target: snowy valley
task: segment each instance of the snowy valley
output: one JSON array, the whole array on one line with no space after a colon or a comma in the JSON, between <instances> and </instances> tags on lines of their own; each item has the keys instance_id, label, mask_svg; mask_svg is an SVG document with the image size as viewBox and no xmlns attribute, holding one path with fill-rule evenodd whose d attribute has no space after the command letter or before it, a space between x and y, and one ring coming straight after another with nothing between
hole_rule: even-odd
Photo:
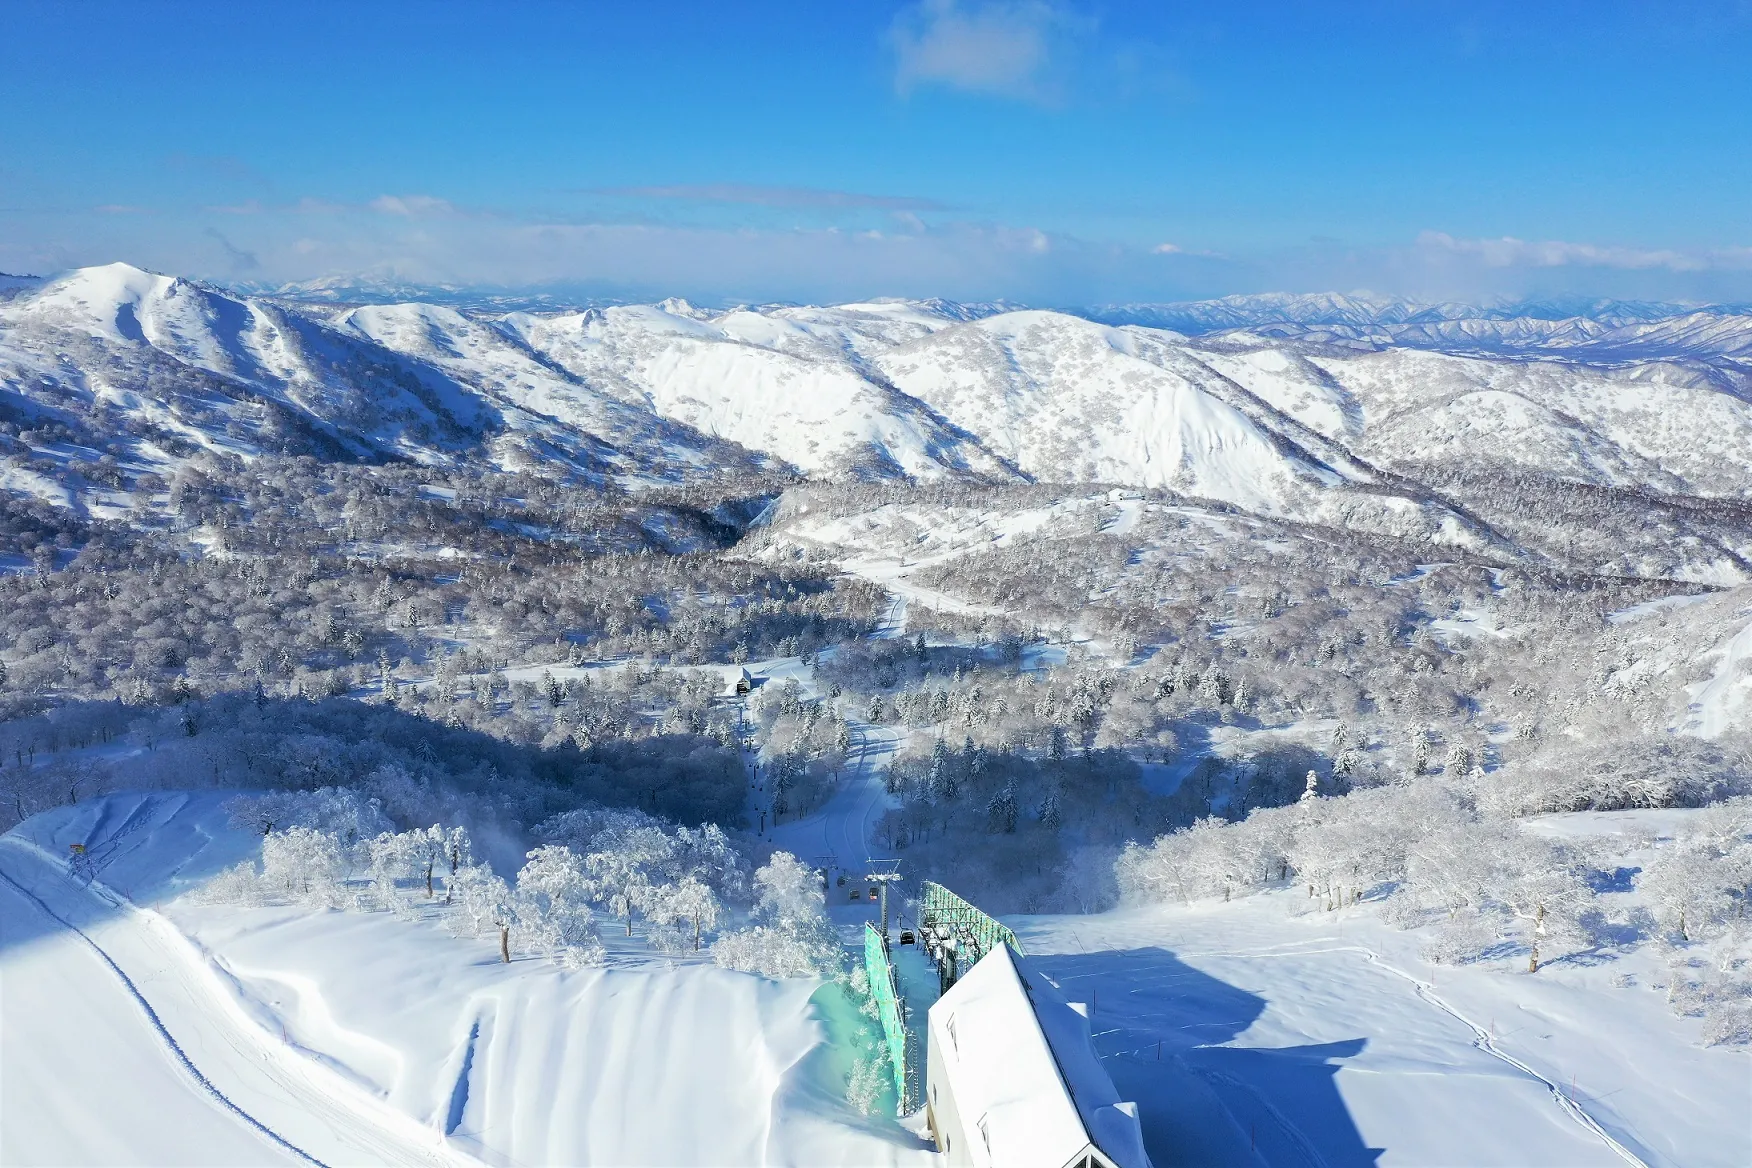
<instances>
[{"instance_id":1,"label":"snowy valley","mask_svg":"<svg viewBox=\"0 0 1752 1168\"><path fill-rule=\"evenodd\" d=\"M913 1165L941 1162L922 1113L903 1115L863 954L872 860L898 861L894 929L917 929L922 882L941 882L1013 928L1035 970L1084 1007L1100 1064L1136 1114L1153 1165L1746 1164L1752 1141L1752 317L1735 308L1630 303L1435 305L1352 297L1265 297L1068 311L897 300L827 306L555 305L319 288L230 290L115 264L0 287L0 1163ZM896 960L920 1018L941 986L917 949Z\"/></svg>"}]
</instances>

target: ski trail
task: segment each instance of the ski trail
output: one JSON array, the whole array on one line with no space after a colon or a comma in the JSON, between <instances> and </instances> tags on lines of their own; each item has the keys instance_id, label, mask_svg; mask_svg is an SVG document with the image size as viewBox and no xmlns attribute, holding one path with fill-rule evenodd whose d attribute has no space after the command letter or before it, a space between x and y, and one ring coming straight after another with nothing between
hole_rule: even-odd
<instances>
[{"instance_id":1,"label":"ski trail","mask_svg":"<svg viewBox=\"0 0 1752 1168\"><path fill-rule=\"evenodd\" d=\"M875 821L887 805L887 793L878 766L880 759L893 751L893 740L860 720L846 719L856 753L856 761L848 770L838 789L820 809L791 823L775 826L769 835L773 842L803 858L833 856L836 863L848 870L861 867L874 853L871 836Z\"/></svg>"},{"instance_id":2,"label":"ski trail","mask_svg":"<svg viewBox=\"0 0 1752 1168\"><path fill-rule=\"evenodd\" d=\"M193 1062L165 1025L157 1012L122 967L84 931L51 909L44 901L1 870L0 879L49 918L78 937L118 978L127 994L144 1015L148 1023L170 1055L210 1098L268 1140L309 1164L324 1168L328 1166L262 1123L238 1105L215 1085Z\"/></svg>"},{"instance_id":3,"label":"ski trail","mask_svg":"<svg viewBox=\"0 0 1752 1168\"><path fill-rule=\"evenodd\" d=\"M1363 947L1355 947L1371 963L1411 983L1418 996L1469 1028L1473 1033L1475 1047L1513 1067L1544 1085L1560 1109L1572 1120L1594 1135L1625 1161L1640 1168L1649 1168L1647 1163L1611 1135L1557 1083L1545 1077L1531 1066L1498 1047L1489 1031L1434 992L1433 986L1412 974L1384 961L1373 951Z\"/></svg>"},{"instance_id":4,"label":"ski trail","mask_svg":"<svg viewBox=\"0 0 1752 1168\"><path fill-rule=\"evenodd\" d=\"M1409 982L1420 999L1451 1017L1472 1031L1474 1047L1514 1068L1544 1086L1559 1109L1573 1122L1585 1129L1626 1162L1639 1168L1650 1168L1646 1162L1609 1133L1574 1099L1561 1086L1526 1063L1498 1047L1489 1031L1437 994L1430 983L1384 960L1374 951L1364 946L1346 945L1316 948L1298 947L1260 952L1210 952L1181 954L1180 957L1216 957L1248 960L1278 957L1300 957L1328 953L1357 954L1383 970Z\"/></svg>"},{"instance_id":5,"label":"ski trail","mask_svg":"<svg viewBox=\"0 0 1752 1168\"><path fill-rule=\"evenodd\" d=\"M1752 621L1748 623L1736 633L1704 653L1704 657L1718 654L1720 659L1709 677L1688 687L1690 698L1686 711L1675 721L1675 729L1704 738L1716 738L1732 728L1747 699L1746 680L1743 670L1744 663L1752 658Z\"/></svg>"},{"instance_id":6,"label":"ski trail","mask_svg":"<svg viewBox=\"0 0 1752 1168\"><path fill-rule=\"evenodd\" d=\"M890 589L888 607L876 629L871 635L873 639L894 639L904 636L908 609L906 597L897 591Z\"/></svg>"},{"instance_id":7,"label":"ski trail","mask_svg":"<svg viewBox=\"0 0 1752 1168\"><path fill-rule=\"evenodd\" d=\"M27 890L12 873L0 869L0 878L39 905L51 918L80 937L119 978L125 990L149 1016L153 1026L176 1058L217 1100L308 1162L326 1166L403 1164L450 1168L479 1162L445 1143L441 1133L399 1112L267 1032L221 982L205 955L163 916L140 908L99 881L71 873L59 859L16 837L0 840L0 855L25 860L52 878L48 884ZM140 988L137 972L144 969L155 979L153 995L164 1000L156 1007ZM324 1146L320 1154L292 1144L281 1134L296 1124L303 1144ZM191 1039L210 1065L200 1070L185 1051ZM107 908L80 926L70 918ZM182 1042L172 1036L172 1027L189 1032ZM114 933L100 942L93 932ZM60 912L48 904L61 899Z\"/></svg>"}]
</instances>

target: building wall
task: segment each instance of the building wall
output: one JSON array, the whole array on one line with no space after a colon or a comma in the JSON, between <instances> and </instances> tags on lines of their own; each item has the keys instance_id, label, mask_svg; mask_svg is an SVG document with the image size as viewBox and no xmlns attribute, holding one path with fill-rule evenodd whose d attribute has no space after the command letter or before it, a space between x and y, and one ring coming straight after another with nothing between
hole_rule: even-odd
<instances>
[{"instance_id":1,"label":"building wall","mask_svg":"<svg viewBox=\"0 0 1752 1168\"><path fill-rule=\"evenodd\" d=\"M936 1019L932 1018L927 1030L927 1043L925 1098L928 1119L939 1150L950 1165L973 1165L972 1150L964 1124L955 1103L952 1086L944 1064L945 1052L948 1036L941 1031Z\"/></svg>"}]
</instances>

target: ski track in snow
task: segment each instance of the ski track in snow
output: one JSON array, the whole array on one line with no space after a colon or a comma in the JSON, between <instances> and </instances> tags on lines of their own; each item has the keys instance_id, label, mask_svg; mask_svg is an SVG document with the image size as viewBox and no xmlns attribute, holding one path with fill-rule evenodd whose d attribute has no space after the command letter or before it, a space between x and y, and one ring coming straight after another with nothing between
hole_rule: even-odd
<instances>
[{"instance_id":1,"label":"ski track in snow","mask_svg":"<svg viewBox=\"0 0 1752 1168\"><path fill-rule=\"evenodd\" d=\"M56 923L80 939L116 977L120 987L144 1015L168 1053L212 1100L265 1138L309 1165L400 1164L453 1168L479 1162L443 1144L442 1136L364 1096L360 1089L266 1032L222 987L203 954L169 922L98 882L93 870L119 854L114 845L145 827L150 818L143 805L132 810L97 860L76 871L34 845L10 836L0 840L0 878ZM123 956L107 937L108 947L70 918L81 911L96 913L96 923L139 952ZM194 1022L202 1051L214 1058L205 1070L196 1063L172 1029ZM189 1001L155 1005L141 987L142 975L164 987L163 993L186 992ZM264 1103L307 1128L295 1144L278 1121L263 1121ZM18 861L50 878L47 883L20 883ZM163 967L129 973L124 965L144 957ZM330 1146L320 1157L308 1150L314 1136ZM183 1006L182 1017L167 1023L165 1005ZM244 1093L254 1097L248 1109L237 1101ZM62 912L49 905L48 899L60 899Z\"/></svg>"},{"instance_id":2,"label":"ski track in snow","mask_svg":"<svg viewBox=\"0 0 1752 1168\"><path fill-rule=\"evenodd\" d=\"M771 829L769 835L773 843L812 863L831 855L836 866L852 870L875 854L870 833L889 801L879 764L891 756L899 741L894 733L857 720L847 719L857 754L854 778L849 775L819 811Z\"/></svg>"},{"instance_id":3,"label":"ski track in snow","mask_svg":"<svg viewBox=\"0 0 1752 1168\"><path fill-rule=\"evenodd\" d=\"M43 914L78 937L116 976L125 991L141 1011L169 1054L216 1104L228 1111L263 1137L307 1163L324 1168L329 1167L258 1120L239 1106L213 1083L194 1063L165 1025L157 1012L122 967L83 930L58 914L30 890L0 869L0 879L33 905Z\"/></svg>"}]
</instances>

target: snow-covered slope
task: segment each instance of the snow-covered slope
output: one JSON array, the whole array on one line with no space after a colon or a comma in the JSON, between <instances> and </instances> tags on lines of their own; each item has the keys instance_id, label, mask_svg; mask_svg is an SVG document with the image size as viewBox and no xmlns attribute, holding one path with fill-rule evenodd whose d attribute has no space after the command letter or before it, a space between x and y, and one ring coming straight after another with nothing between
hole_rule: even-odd
<instances>
[{"instance_id":1,"label":"snow-covered slope","mask_svg":"<svg viewBox=\"0 0 1752 1168\"><path fill-rule=\"evenodd\" d=\"M878 358L878 367L895 385L921 399L1038 481L1107 483L1159 487L1277 517L1352 526L1479 551L1513 554L1491 530L1406 482L1386 480L1347 447L1343 387L1323 387L1324 405L1269 398L1226 374L1204 350L1154 330L1105 326L1061 313L1029 311L1008 313L940 330Z\"/></svg>"},{"instance_id":2,"label":"snow-covered slope","mask_svg":"<svg viewBox=\"0 0 1752 1168\"><path fill-rule=\"evenodd\" d=\"M1674 1017L1662 992L1668 975L1659 954L1647 952L1543 970L1535 977L1500 966L1437 967L1421 957L1418 936L1391 927L1368 905L1332 912L1310 911L1306 895L1294 888L1235 901L1117 911L1094 917L1009 917L1035 965L1090 1005L1097 1046L1120 1094L1137 1100L1147 1145L1157 1163L1443 1165L1739 1165L1752 1155L1752 1134L1742 1120L1751 1065L1745 1051L1697 1046L1696 1020ZM1553 829L1593 835L1589 826L1558 823Z\"/></svg>"},{"instance_id":3,"label":"snow-covered slope","mask_svg":"<svg viewBox=\"0 0 1752 1168\"><path fill-rule=\"evenodd\" d=\"M0 309L0 363L11 357L9 376L26 386L45 377L77 380L92 401L171 429L195 445L241 453L276 448L279 427L307 428L328 437L340 455L410 457L422 462L481 456L510 468L543 460L581 469L664 475L680 468L733 466L749 461L746 453L569 384L568 379L479 336L485 329L447 308L363 309L335 323L268 301L239 299L195 284L118 264L78 271ZM402 341L403 351L379 342L366 322ZM252 398L283 407L270 423Z\"/></svg>"},{"instance_id":4,"label":"snow-covered slope","mask_svg":"<svg viewBox=\"0 0 1752 1168\"><path fill-rule=\"evenodd\" d=\"M879 359L878 366L899 387L930 404L957 425L982 434L989 445L1036 478L1162 486L1259 509L1274 508L1305 484L1337 485L1340 475L1293 448L1282 448L1256 419L1210 392L1178 350L1158 336L1134 330L1116 330L1063 314L1032 311L1011 313L948 329L899 347Z\"/></svg>"},{"instance_id":5,"label":"snow-covered slope","mask_svg":"<svg viewBox=\"0 0 1752 1168\"><path fill-rule=\"evenodd\" d=\"M200 905L182 895L257 846L256 838L226 829L221 793L116 795L35 817L0 840L0 1011L7 1090L0 1093L0 1158L11 1164L395 1164L544 1163L590 1165L924 1164L935 1160L920 1140L885 1118L860 1119L835 1092L831 1021L812 981L775 982L698 963L612 957L608 968L568 972L535 960L500 964L492 946L382 914ZM1075 917L1010 917L1036 968L1087 1009L1103 1069L1137 1106L1147 1148L1157 1163L1741 1165L1752 1147L1743 1123L1746 1052L1697 1044L1697 1021L1673 1015L1665 1000L1663 955L1645 950L1546 966L1536 977L1495 962L1435 967L1420 955L1421 935L1386 926L1374 902L1323 912L1296 887L1239 899ZM98 882L71 879L59 859L73 842L88 847ZM1608 830L1586 813L1542 820L1551 833L1588 836ZM1648 832L1631 822L1620 851ZM1674 812L1619 813L1617 820L1669 816Z\"/></svg>"},{"instance_id":6,"label":"snow-covered slope","mask_svg":"<svg viewBox=\"0 0 1752 1168\"><path fill-rule=\"evenodd\" d=\"M555 366L579 379L701 431L768 452L811 473L886 471L927 478L957 473L1004 477L1009 472L970 436L945 425L917 402L861 375L853 358L863 349L928 328L924 320L862 312L829 313L779 309L771 316L740 309L714 321L657 306L615 308L541 317L515 313L501 321L501 329Z\"/></svg>"},{"instance_id":7,"label":"snow-covered slope","mask_svg":"<svg viewBox=\"0 0 1752 1168\"><path fill-rule=\"evenodd\" d=\"M1231 379L1375 464L1415 475L1417 464L1446 461L1462 465L1511 463L1573 481L1677 494L1741 495L1752 471L1752 403L1720 391L1686 367L1658 362L1620 370L1545 361L1490 360L1402 349L1346 356L1298 353L1280 343L1207 354L1204 359Z\"/></svg>"},{"instance_id":8,"label":"snow-covered slope","mask_svg":"<svg viewBox=\"0 0 1752 1168\"><path fill-rule=\"evenodd\" d=\"M259 846L259 838L227 829L222 793L118 795L38 816L0 839L0 971L8 1090L0 1093L0 1159L7 1163L122 1164L212 1163L694 1165L925 1164L922 1143L892 1122L860 1118L843 1097L841 1055L831 1047L832 1010L816 979L775 981L695 962L617 954L607 968L564 971L540 959L500 964L493 946L380 914L203 906L181 895ZM85 845L100 878L88 888L59 862L71 842Z\"/></svg>"}]
</instances>

